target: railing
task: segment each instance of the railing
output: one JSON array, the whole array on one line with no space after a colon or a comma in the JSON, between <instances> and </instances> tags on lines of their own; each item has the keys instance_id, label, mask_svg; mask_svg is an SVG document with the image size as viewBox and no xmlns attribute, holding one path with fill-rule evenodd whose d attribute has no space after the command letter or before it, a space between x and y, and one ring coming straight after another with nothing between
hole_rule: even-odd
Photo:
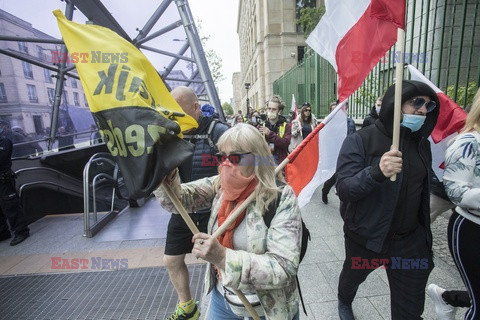
<instances>
[{"instance_id":1,"label":"railing","mask_svg":"<svg viewBox=\"0 0 480 320\"><path fill-rule=\"evenodd\" d=\"M362 85L350 98L349 114L355 119L360 119L366 116L378 97L383 95L386 89L393 83L395 70L395 60L400 59L405 63L412 64L437 86L460 105L464 107L470 103L480 84L480 51L475 48L480 47L480 2L471 0L455 1L408 0L405 54L400 55L394 46L380 61L369 74ZM293 92L298 106L306 101L310 102L316 114L321 118L328 114L328 104L336 99L336 90L337 80L333 69L326 60L309 50L306 54L303 62L290 70L273 83L273 92L282 96L289 112ZM409 78L407 70L404 78Z\"/></svg>"},{"instance_id":2,"label":"railing","mask_svg":"<svg viewBox=\"0 0 480 320\"><path fill-rule=\"evenodd\" d=\"M43 172L46 174L54 175L58 179L63 181L67 184L73 185L78 184L78 179L54 169L45 167L28 167L30 168L25 168L15 171L15 174L19 176L24 175L32 175L33 173L37 174ZM21 198L25 190L32 187L40 185L51 185L49 186L60 188L58 183L53 182L42 179L32 182L24 183L19 187L19 197ZM60 189L74 195L78 194L78 190L62 186Z\"/></svg>"},{"instance_id":3,"label":"railing","mask_svg":"<svg viewBox=\"0 0 480 320\"><path fill-rule=\"evenodd\" d=\"M94 236L98 231L116 216L118 212L114 210L115 204L115 199L122 197L118 189L120 179L119 168L113 157L108 153L98 153L93 155L85 166L83 176L84 202L84 236L90 238ZM97 192L105 187L107 188L111 188L111 204L110 211L105 214L101 219L98 219L98 215L96 202L97 198ZM92 202L93 211L90 211L90 199Z\"/></svg>"}]
</instances>

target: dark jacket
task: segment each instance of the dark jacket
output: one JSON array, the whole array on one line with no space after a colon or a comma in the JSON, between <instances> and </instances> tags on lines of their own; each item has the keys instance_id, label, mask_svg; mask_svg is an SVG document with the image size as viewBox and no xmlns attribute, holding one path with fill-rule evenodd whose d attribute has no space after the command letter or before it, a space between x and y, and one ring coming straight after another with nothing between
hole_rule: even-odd
<instances>
[{"instance_id":1,"label":"dark jacket","mask_svg":"<svg viewBox=\"0 0 480 320\"><path fill-rule=\"evenodd\" d=\"M287 123L286 118L280 114L276 122L273 126L269 120L265 121L265 125L271 132L265 137L268 144L272 143L274 146L273 154L279 164L287 157L288 153L288 147L290 143L292 134L291 133L291 125ZM284 126L284 133L282 137L280 134L280 128Z\"/></svg>"},{"instance_id":2,"label":"dark jacket","mask_svg":"<svg viewBox=\"0 0 480 320\"><path fill-rule=\"evenodd\" d=\"M344 233L354 241L375 252L384 252L392 238L395 227L392 223L397 213L396 209L399 203L409 200L400 198L403 180L412 171L405 167L405 162L401 173L397 175L396 181L392 182L384 176L379 167L379 162L382 155L390 149L392 142L394 99L394 86L387 90L383 101L379 118L373 125L366 127L347 137L342 146L337 163L337 190L341 201L340 210L344 223ZM436 101L438 107L428 114L425 122L420 130L414 134L407 128L401 126L400 135L400 149L404 158L408 156L404 142L411 138L417 141L418 151L426 173L420 197L419 212L419 222L427 231L427 240L430 247L432 242L430 226L430 214L429 197L430 191L431 157L430 145L427 139L434 127L439 113L439 102L435 92L423 83L415 81L403 81L402 104L410 98L419 95L427 95Z\"/></svg>"},{"instance_id":3,"label":"dark jacket","mask_svg":"<svg viewBox=\"0 0 480 320\"><path fill-rule=\"evenodd\" d=\"M185 140L195 144L193 156L183 162L179 168L180 170L180 176L183 183L193 181L218 174L218 167L213 157L218 151L215 147L211 147L207 138L198 138L198 136L207 136L208 130L212 121L217 121L211 133L211 139L215 146L221 136L229 127L222 123L212 117L207 117L201 114L198 120L199 124L198 128L191 132L185 135Z\"/></svg>"},{"instance_id":4,"label":"dark jacket","mask_svg":"<svg viewBox=\"0 0 480 320\"><path fill-rule=\"evenodd\" d=\"M378 114L376 110L376 107L374 106L364 120L362 126L362 128L366 127L374 123L378 118Z\"/></svg>"},{"instance_id":5,"label":"dark jacket","mask_svg":"<svg viewBox=\"0 0 480 320\"><path fill-rule=\"evenodd\" d=\"M11 170L12 161L11 160L13 148L12 141L7 138L3 136L0 136L0 174L7 172Z\"/></svg>"},{"instance_id":6,"label":"dark jacket","mask_svg":"<svg viewBox=\"0 0 480 320\"><path fill-rule=\"evenodd\" d=\"M347 135L354 134L352 133L356 132L356 126L355 122L352 118L348 117L347 120Z\"/></svg>"}]
</instances>

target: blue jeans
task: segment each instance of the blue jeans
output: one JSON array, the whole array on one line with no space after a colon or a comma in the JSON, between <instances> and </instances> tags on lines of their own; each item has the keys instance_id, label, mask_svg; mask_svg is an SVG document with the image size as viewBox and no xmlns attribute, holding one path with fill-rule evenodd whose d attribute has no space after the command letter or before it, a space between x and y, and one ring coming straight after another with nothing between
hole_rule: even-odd
<instances>
[{"instance_id":1,"label":"blue jeans","mask_svg":"<svg viewBox=\"0 0 480 320\"><path fill-rule=\"evenodd\" d=\"M226 301L221 293L220 294L215 286L211 293L211 298L208 316L207 315L207 320L244 320L244 317L240 317L233 313L229 305ZM299 314L298 312L292 320L299 320ZM265 320L265 317L261 316L260 319ZM252 317L247 319L253 319Z\"/></svg>"}]
</instances>

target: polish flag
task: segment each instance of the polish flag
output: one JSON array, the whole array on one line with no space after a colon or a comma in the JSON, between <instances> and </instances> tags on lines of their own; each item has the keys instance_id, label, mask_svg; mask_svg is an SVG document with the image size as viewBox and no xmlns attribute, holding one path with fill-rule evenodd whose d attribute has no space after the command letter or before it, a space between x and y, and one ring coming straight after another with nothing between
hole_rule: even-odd
<instances>
[{"instance_id":1,"label":"polish flag","mask_svg":"<svg viewBox=\"0 0 480 320\"><path fill-rule=\"evenodd\" d=\"M367 75L397 40L397 28L405 28L405 0L325 0L326 11L318 24L305 41L312 49L331 63L338 75L338 94L340 102L346 99L360 87Z\"/></svg>"},{"instance_id":2,"label":"polish flag","mask_svg":"<svg viewBox=\"0 0 480 320\"><path fill-rule=\"evenodd\" d=\"M294 113L292 120L295 120L297 116L297 111L298 113L297 108L296 101L294 95L295 94L292 94L291 111L295 112Z\"/></svg>"},{"instance_id":3,"label":"polish flag","mask_svg":"<svg viewBox=\"0 0 480 320\"><path fill-rule=\"evenodd\" d=\"M292 153L288 155L289 162L285 169L287 182L293 189L298 198L299 206L302 207L308 203L316 189L333 175L336 170L336 164L341 145L347 134L347 115L344 107L346 99L332 111Z\"/></svg>"},{"instance_id":4,"label":"polish flag","mask_svg":"<svg viewBox=\"0 0 480 320\"><path fill-rule=\"evenodd\" d=\"M464 126L467 115L465 111L421 73L418 69L411 65L407 65L412 79L423 82L429 85L436 93L440 102L440 113L435 127L429 139L431 143L432 155L432 168L440 181L444 180L443 178L445 154L449 141L458 134L458 133Z\"/></svg>"}]
</instances>

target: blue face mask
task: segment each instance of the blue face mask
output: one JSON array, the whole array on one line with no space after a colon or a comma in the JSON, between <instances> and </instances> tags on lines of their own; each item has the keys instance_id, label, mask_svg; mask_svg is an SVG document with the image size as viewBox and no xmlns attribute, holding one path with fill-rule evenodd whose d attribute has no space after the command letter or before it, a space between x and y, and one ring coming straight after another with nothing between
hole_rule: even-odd
<instances>
[{"instance_id":1,"label":"blue face mask","mask_svg":"<svg viewBox=\"0 0 480 320\"><path fill-rule=\"evenodd\" d=\"M426 116L418 115L407 114L403 114L403 119L401 123L401 125L405 127L410 129L413 133L419 130L425 122Z\"/></svg>"}]
</instances>

